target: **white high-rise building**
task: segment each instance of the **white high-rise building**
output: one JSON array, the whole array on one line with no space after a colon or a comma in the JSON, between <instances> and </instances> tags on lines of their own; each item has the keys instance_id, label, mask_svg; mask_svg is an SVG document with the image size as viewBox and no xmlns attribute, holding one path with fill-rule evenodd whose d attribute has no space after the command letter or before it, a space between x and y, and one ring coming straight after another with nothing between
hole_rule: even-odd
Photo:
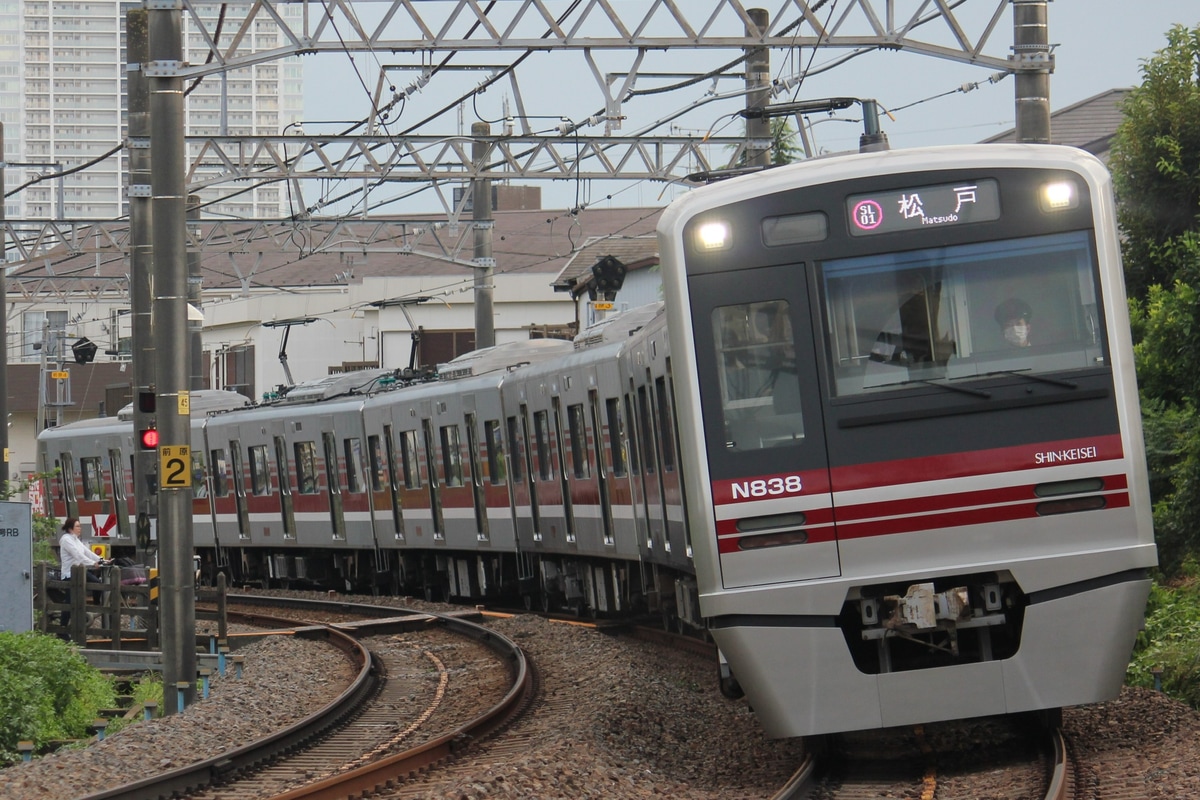
<instances>
[{"instance_id":1,"label":"white high-rise building","mask_svg":"<svg viewBox=\"0 0 1200 800\"><path fill-rule=\"evenodd\" d=\"M142 4L115 0L0 0L0 119L5 123L6 187L8 192L39 176L87 166L61 178L33 183L9 200L5 208L10 219L113 219L127 214L127 152L120 147L127 135L125 12ZM274 135L303 116L302 62L294 57L227 73L206 76L198 85L186 84L186 135ZM277 186L248 190L225 202L207 207L206 212L225 216L277 218L285 213ZM250 3L230 2L196 7L205 18L215 20L224 7L223 42L238 26ZM280 48L285 42L271 26L256 26L240 47L251 50ZM200 35L184 17L184 60L202 64L209 54ZM232 190L200 192L206 202ZM281 5L282 13L299 13L298 6Z\"/></svg>"}]
</instances>

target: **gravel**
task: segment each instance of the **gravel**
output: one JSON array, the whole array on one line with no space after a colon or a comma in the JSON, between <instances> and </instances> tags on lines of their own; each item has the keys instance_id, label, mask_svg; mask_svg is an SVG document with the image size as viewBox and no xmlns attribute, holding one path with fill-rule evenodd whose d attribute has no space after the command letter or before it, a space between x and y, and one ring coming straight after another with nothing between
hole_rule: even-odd
<instances>
[{"instance_id":1,"label":"gravel","mask_svg":"<svg viewBox=\"0 0 1200 800\"><path fill-rule=\"evenodd\" d=\"M731 702L718 695L713 666L693 656L666 652L652 645L608 636L586 628L521 616L492 624L526 649L541 671L546 709L534 712L551 731L537 749L451 786L431 785L428 797L467 800L529 798L607 798L617 800L665 797L697 799L768 797L799 763L803 751L799 741L766 741L745 701ZM331 701L351 679L350 668L333 648L320 642L281 636L268 638L238 651L247 657L243 678L213 678L209 699L198 701L181 714L133 725L88 747L64 750L0 771L0 795L9 800L79 797L231 749L302 718ZM1066 710L1063 717L1070 748L1079 761L1076 782L1085 798L1194 798L1200 796L1200 714L1155 692L1127 688L1116 701Z\"/></svg>"}]
</instances>

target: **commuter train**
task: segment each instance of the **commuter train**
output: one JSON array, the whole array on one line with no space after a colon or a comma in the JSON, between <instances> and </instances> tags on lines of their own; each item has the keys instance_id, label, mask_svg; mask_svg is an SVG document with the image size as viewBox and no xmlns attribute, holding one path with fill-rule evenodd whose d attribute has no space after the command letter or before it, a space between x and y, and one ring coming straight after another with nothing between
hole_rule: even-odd
<instances>
[{"instance_id":1,"label":"commuter train","mask_svg":"<svg viewBox=\"0 0 1200 800\"><path fill-rule=\"evenodd\" d=\"M235 581L308 582L462 600L512 599L533 606L604 615L656 613L673 626L703 628L719 646L721 688L732 697L744 691L769 737L788 737L1062 707L1115 697L1141 620L1156 554L1110 181L1100 162L1079 150L1043 145L978 145L830 156L697 188L665 210L658 227L665 302L616 315L568 342L530 341L481 350L441 366L436 381L381 371L332 376L257 405L226 393L200 393L192 405L194 537L208 576L223 570ZM44 466L58 473L47 493L58 515L113 514L117 537L130 537L130 421L118 418L63 425L40 436Z\"/></svg>"}]
</instances>

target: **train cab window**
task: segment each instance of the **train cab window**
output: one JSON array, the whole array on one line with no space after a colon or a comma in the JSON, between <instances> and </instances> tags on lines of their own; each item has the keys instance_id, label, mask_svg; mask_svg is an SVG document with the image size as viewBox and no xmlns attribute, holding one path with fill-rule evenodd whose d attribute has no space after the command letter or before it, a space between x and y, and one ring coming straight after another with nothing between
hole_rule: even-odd
<instances>
[{"instance_id":1,"label":"train cab window","mask_svg":"<svg viewBox=\"0 0 1200 800\"><path fill-rule=\"evenodd\" d=\"M400 432L399 437L405 487L409 489L420 488L421 484L419 468L417 434L415 430L409 430Z\"/></svg>"},{"instance_id":2,"label":"train cab window","mask_svg":"<svg viewBox=\"0 0 1200 800\"><path fill-rule=\"evenodd\" d=\"M837 260L820 265L826 311L826 333L836 395L844 396L1017 372L1049 372L1097 366L1106 362L1095 278L1095 259L1087 232L1067 233Z\"/></svg>"},{"instance_id":3,"label":"train cab window","mask_svg":"<svg viewBox=\"0 0 1200 800\"><path fill-rule=\"evenodd\" d=\"M317 461L315 443L311 441L294 442L294 453L296 464L297 487L300 494L314 494L318 492L317 479Z\"/></svg>"},{"instance_id":4,"label":"train cab window","mask_svg":"<svg viewBox=\"0 0 1200 800\"><path fill-rule=\"evenodd\" d=\"M352 437L343 440L345 462L346 466L347 491L351 493L360 493L364 490L362 476L362 447L360 438Z\"/></svg>"},{"instance_id":5,"label":"train cab window","mask_svg":"<svg viewBox=\"0 0 1200 800\"><path fill-rule=\"evenodd\" d=\"M215 497L224 497L229 495L229 485L227 477L228 465L226 461L225 451L221 448L215 448L210 451L211 464L213 465L212 482L212 490Z\"/></svg>"},{"instance_id":6,"label":"train cab window","mask_svg":"<svg viewBox=\"0 0 1200 800\"><path fill-rule=\"evenodd\" d=\"M368 435L368 452L370 460L370 480L372 492L382 492L385 484L384 455L382 441L379 435Z\"/></svg>"},{"instance_id":7,"label":"train cab window","mask_svg":"<svg viewBox=\"0 0 1200 800\"><path fill-rule=\"evenodd\" d=\"M454 487L463 486L463 475L462 454L459 425L450 425L440 427L440 440L442 452L443 470L446 485Z\"/></svg>"},{"instance_id":8,"label":"train cab window","mask_svg":"<svg viewBox=\"0 0 1200 800\"><path fill-rule=\"evenodd\" d=\"M733 451L754 450L793 443L804 439L804 422L792 329L790 304L782 299L718 307L713 313L713 329L718 360L721 405L724 424L726 449Z\"/></svg>"},{"instance_id":9,"label":"train cab window","mask_svg":"<svg viewBox=\"0 0 1200 800\"><path fill-rule=\"evenodd\" d=\"M543 410L534 413L534 432L538 474L539 479L545 481L551 480L554 476L550 452L550 436L548 412Z\"/></svg>"},{"instance_id":10,"label":"train cab window","mask_svg":"<svg viewBox=\"0 0 1200 800\"><path fill-rule=\"evenodd\" d=\"M506 462L502 430L499 420L487 420L484 424L489 480L492 485L503 485L507 482L506 471Z\"/></svg>"},{"instance_id":11,"label":"train cab window","mask_svg":"<svg viewBox=\"0 0 1200 800\"><path fill-rule=\"evenodd\" d=\"M270 493L271 485L269 464L267 447L263 444L249 447L249 461L251 481L251 490L254 495L265 495Z\"/></svg>"},{"instance_id":12,"label":"train cab window","mask_svg":"<svg viewBox=\"0 0 1200 800\"><path fill-rule=\"evenodd\" d=\"M589 452L587 446L586 425L583 404L575 404L568 407L568 420L571 454L571 460L574 477L578 479L589 478L591 473Z\"/></svg>"},{"instance_id":13,"label":"train cab window","mask_svg":"<svg viewBox=\"0 0 1200 800\"><path fill-rule=\"evenodd\" d=\"M98 501L104 498L101 461L100 457L86 457L80 459L80 464L82 484L82 499L88 501Z\"/></svg>"}]
</instances>

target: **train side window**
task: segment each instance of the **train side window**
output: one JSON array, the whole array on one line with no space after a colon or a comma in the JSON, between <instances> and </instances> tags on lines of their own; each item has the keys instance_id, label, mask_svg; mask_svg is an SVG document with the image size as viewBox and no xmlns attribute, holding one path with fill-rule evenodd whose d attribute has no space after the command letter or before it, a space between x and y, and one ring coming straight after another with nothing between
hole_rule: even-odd
<instances>
[{"instance_id":1,"label":"train side window","mask_svg":"<svg viewBox=\"0 0 1200 800\"><path fill-rule=\"evenodd\" d=\"M440 427L440 440L442 452L443 472L445 479L445 485L453 487L463 486L463 469L461 448L460 431L458 425L449 425Z\"/></svg>"},{"instance_id":2,"label":"train side window","mask_svg":"<svg viewBox=\"0 0 1200 800\"><path fill-rule=\"evenodd\" d=\"M629 445L629 460L632 474L640 476L640 446L636 421L633 412L632 394L625 394L624 399L624 419L631 427L632 433L627 438Z\"/></svg>"},{"instance_id":3,"label":"train side window","mask_svg":"<svg viewBox=\"0 0 1200 800\"><path fill-rule=\"evenodd\" d=\"M81 476L82 480L83 500L92 501L98 501L104 498L101 461L99 457L86 457L80 459Z\"/></svg>"},{"instance_id":4,"label":"train side window","mask_svg":"<svg viewBox=\"0 0 1200 800\"><path fill-rule=\"evenodd\" d=\"M309 441L301 441L294 443L294 452L296 463L297 486L299 494L314 494L318 492L317 479L316 456L315 442Z\"/></svg>"},{"instance_id":5,"label":"train side window","mask_svg":"<svg viewBox=\"0 0 1200 800\"><path fill-rule=\"evenodd\" d=\"M270 472L267 447L263 445L257 445L249 447L249 461L251 480L251 490L254 495L265 495L270 493Z\"/></svg>"},{"instance_id":6,"label":"train side window","mask_svg":"<svg viewBox=\"0 0 1200 800\"><path fill-rule=\"evenodd\" d=\"M354 437L343 439L347 484L347 491L351 493L359 493L363 492L362 469L362 454L361 439Z\"/></svg>"},{"instance_id":7,"label":"train side window","mask_svg":"<svg viewBox=\"0 0 1200 800\"><path fill-rule=\"evenodd\" d=\"M421 484L419 469L417 435L416 430L409 430L400 432L398 439L400 443L405 487L409 489L420 488Z\"/></svg>"},{"instance_id":8,"label":"train side window","mask_svg":"<svg viewBox=\"0 0 1200 800\"><path fill-rule=\"evenodd\" d=\"M804 438L803 416L789 303L783 300L772 300L719 307L713 311L713 332L719 372L720 395L725 435L725 447L732 451L754 450L797 442Z\"/></svg>"},{"instance_id":9,"label":"train side window","mask_svg":"<svg viewBox=\"0 0 1200 800\"><path fill-rule=\"evenodd\" d=\"M655 454L652 421L652 417L649 405L649 399L646 387L642 386L637 388L637 394L639 417L638 435L642 446L641 450L644 455L644 461L645 471L648 476L656 473Z\"/></svg>"},{"instance_id":10,"label":"train side window","mask_svg":"<svg viewBox=\"0 0 1200 800\"><path fill-rule=\"evenodd\" d=\"M668 472L673 472L675 468L675 456L674 425L672 421L668 391L665 377L657 377L655 381L655 401L657 405L658 417L658 430L662 443L662 455L663 469Z\"/></svg>"},{"instance_id":11,"label":"train side window","mask_svg":"<svg viewBox=\"0 0 1200 800\"><path fill-rule=\"evenodd\" d=\"M568 407L568 421L573 473L575 478L582 479L590 477L591 471L589 454L587 446L586 427L583 404L575 404Z\"/></svg>"},{"instance_id":12,"label":"train side window","mask_svg":"<svg viewBox=\"0 0 1200 800\"><path fill-rule=\"evenodd\" d=\"M506 483L506 462L502 431L499 420L487 420L484 424L489 479L492 485L502 485ZM510 426L514 419L510 417Z\"/></svg>"},{"instance_id":13,"label":"train side window","mask_svg":"<svg viewBox=\"0 0 1200 800\"><path fill-rule=\"evenodd\" d=\"M624 455L624 439L625 435L620 410L620 400L616 398L606 398L605 402L612 468L612 472L615 477L624 477L626 473L626 467Z\"/></svg>"},{"instance_id":14,"label":"train side window","mask_svg":"<svg viewBox=\"0 0 1200 800\"><path fill-rule=\"evenodd\" d=\"M397 467L393 430L392 425L383 425L383 442L386 456L387 478L387 484L390 497L395 538L402 541L405 534L403 514L403 506L399 486L399 473Z\"/></svg>"},{"instance_id":15,"label":"train side window","mask_svg":"<svg viewBox=\"0 0 1200 800\"><path fill-rule=\"evenodd\" d=\"M208 491L207 469L205 459L205 454L203 450L191 450L192 476L192 481L193 495L195 499L204 499L208 497Z\"/></svg>"},{"instance_id":16,"label":"train side window","mask_svg":"<svg viewBox=\"0 0 1200 800\"><path fill-rule=\"evenodd\" d=\"M227 479L227 474L228 466L226 460L224 448L215 448L210 451L210 457L213 468L212 478L213 490L214 495L218 497L224 497L229 495L229 485Z\"/></svg>"},{"instance_id":17,"label":"train side window","mask_svg":"<svg viewBox=\"0 0 1200 800\"><path fill-rule=\"evenodd\" d=\"M292 488L290 481L290 474L288 468L288 461L286 444L286 440L281 436L274 436L274 443L275 453L277 464L277 471L281 495L290 497Z\"/></svg>"},{"instance_id":18,"label":"train side window","mask_svg":"<svg viewBox=\"0 0 1200 800\"><path fill-rule=\"evenodd\" d=\"M368 450L370 461L370 479L372 491L379 492L383 490L385 473L384 468L384 455L380 435L368 435Z\"/></svg>"},{"instance_id":19,"label":"train side window","mask_svg":"<svg viewBox=\"0 0 1200 800\"><path fill-rule=\"evenodd\" d=\"M511 463L512 469L512 479L514 484L524 484L524 459L523 440L520 434L520 429L518 418L514 416L509 416L506 421L512 457Z\"/></svg>"},{"instance_id":20,"label":"train side window","mask_svg":"<svg viewBox=\"0 0 1200 800\"><path fill-rule=\"evenodd\" d=\"M535 450L537 458L538 479L545 481L551 480L554 476L550 453L550 437L548 411L542 411L534 412L534 424Z\"/></svg>"}]
</instances>

